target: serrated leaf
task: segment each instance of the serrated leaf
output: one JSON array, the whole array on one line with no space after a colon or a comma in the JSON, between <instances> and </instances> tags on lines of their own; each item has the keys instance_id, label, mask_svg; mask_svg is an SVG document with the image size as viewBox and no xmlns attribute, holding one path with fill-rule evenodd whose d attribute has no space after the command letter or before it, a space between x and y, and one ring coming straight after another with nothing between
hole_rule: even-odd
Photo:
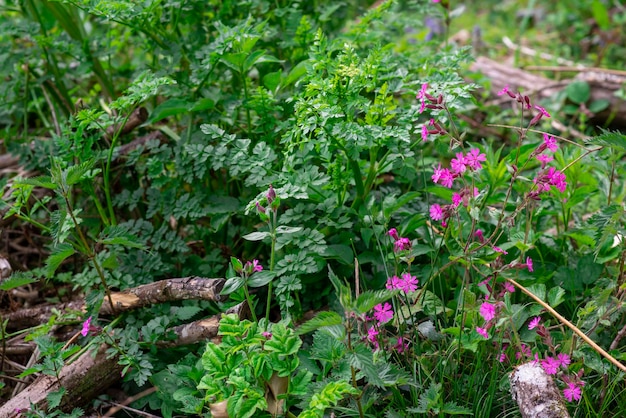
<instances>
[{"instance_id":1,"label":"serrated leaf","mask_svg":"<svg viewBox=\"0 0 626 418\"><path fill-rule=\"evenodd\" d=\"M0 290L7 291L36 282L38 280L32 277L31 273L23 272L14 272L11 276L5 279L0 282Z\"/></svg>"},{"instance_id":2,"label":"serrated leaf","mask_svg":"<svg viewBox=\"0 0 626 418\"><path fill-rule=\"evenodd\" d=\"M370 311L377 305L390 299L393 295L393 293L387 290L378 290L376 291L368 291L361 293L355 302L355 309L357 313L364 314Z\"/></svg>"},{"instance_id":3,"label":"serrated leaf","mask_svg":"<svg viewBox=\"0 0 626 418\"><path fill-rule=\"evenodd\" d=\"M53 277L55 272L64 260L71 256L75 254L76 251L72 245L68 243L64 243L56 246L51 253L46 261L46 277L49 278Z\"/></svg>"},{"instance_id":4,"label":"serrated leaf","mask_svg":"<svg viewBox=\"0 0 626 418\"><path fill-rule=\"evenodd\" d=\"M110 226L104 229L100 235L98 242L105 245L120 245L131 248L145 249L146 247L139 239L138 237L131 233L125 228L119 225L114 226Z\"/></svg>"},{"instance_id":5,"label":"serrated leaf","mask_svg":"<svg viewBox=\"0 0 626 418\"><path fill-rule=\"evenodd\" d=\"M95 159L91 159L80 164L71 166L64 171L65 179L67 186L71 186L85 179L93 178L94 172L90 173L90 171L93 167L95 163Z\"/></svg>"},{"instance_id":6,"label":"serrated leaf","mask_svg":"<svg viewBox=\"0 0 626 418\"><path fill-rule=\"evenodd\" d=\"M264 349L270 352L274 352L280 355L285 356L293 355L297 353L302 343L299 337L292 330L279 323L273 326L271 330L273 336L264 344Z\"/></svg>"},{"instance_id":7,"label":"serrated leaf","mask_svg":"<svg viewBox=\"0 0 626 418\"><path fill-rule=\"evenodd\" d=\"M373 354L370 348L364 345L356 345L353 351L346 354L346 357L350 365L362 372L365 376L367 383L382 388L385 386L384 382L378 373L378 370L374 363Z\"/></svg>"},{"instance_id":8,"label":"serrated leaf","mask_svg":"<svg viewBox=\"0 0 626 418\"><path fill-rule=\"evenodd\" d=\"M341 325L343 320L339 314L335 312L329 311L324 311L318 313L315 317L301 325L296 331L298 335L305 334L316 330L323 327L333 326L337 325Z\"/></svg>"},{"instance_id":9,"label":"serrated leaf","mask_svg":"<svg viewBox=\"0 0 626 418\"><path fill-rule=\"evenodd\" d=\"M182 307L178 307L174 309L174 314L177 320L185 321L188 320L204 309L198 306L184 306Z\"/></svg>"},{"instance_id":10,"label":"serrated leaf","mask_svg":"<svg viewBox=\"0 0 626 418\"><path fill-rule=\"evenodd\" d=\"M42 187L48 189L54 189L58 186L52 180L50 176L39 176L31 178L24 178L16 179L14 183L14 187L20 185L29 185L37 187Z\"/></svg>"},{"instance_id":11,"label":"serrated leaf","mask_svg":"<svg viewBox=\"0 0 626 418\"><path fill-rule=\"evenodd\" d=\"M48 402L48 407L52 410L56 409L60 404L63 397L65 395L67 391L64 387L60 387L57 391L49 392L46 396L46 398Z\"/></svg>"},{"instance_id":12,"label":"serrated leaf","mask_svg":"<svg viewBox=\"0 0 626 418\"><path fill-rule=\"evenodd\" d=\"M587 144L590 144L603 146L607 147L616 148L620 151L626 151L626 135L620 133L616 131L615 132L604 130L602 134L598 136L590 138L584 142Z\"/></svg>"},{"instance_id":13,"label":"serrated leaf","mask_svg":"<svg viewBox=\"0 0 626 418\"><path fill-rule=\"evenodd\" d=\"M242 238L249 241L259 241L264 239L270 236L270 233L266 231L257 231L244 235Z\"/></svg>"}]
</instances>

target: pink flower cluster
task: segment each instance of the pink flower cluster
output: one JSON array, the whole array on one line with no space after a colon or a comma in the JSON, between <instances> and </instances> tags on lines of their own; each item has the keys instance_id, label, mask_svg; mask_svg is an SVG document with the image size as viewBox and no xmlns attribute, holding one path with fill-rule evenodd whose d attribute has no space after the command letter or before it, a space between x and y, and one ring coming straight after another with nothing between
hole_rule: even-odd
<instances>
[{"instance_id":1,"label":"pink flower cluster","mask_svg":"<svg viewBox=\"0 0 626 418\"><path fill-rule=\"evenodd\" d=\"M411 292L416 292L419 281L415 276L413 276L409 273L403 273L401 277L395 276L389 277L386 283L386 288L389 290L400 290L407 294Z\"/></svg>"},{"instance_id":2,"label":"pink flower cluster","mask_svg":"<svg viewBox=\"0 0 626 418\"><path fill-rule=\"evenodd\" d=\"M451 159L450 169L441 167L441 163L435 170L431 178L435 184L440 184L447 188L452 188L455 179L462 176L466 171L475 171L483 168L481 162L486 161L486 155L475 148L464 154L461 152L456 154L455 158ZM471 189L466 187L457 192L453 193L452 204L442 206L438 204L431 205L429 209L430 217L434 220L441 220L443 226L446 226L446 221L454 214L454 210L462 203L467 206L471 197L475 197L480 193L477 188Z\"/></svg>"},{"instance_id":3,"label":"pink flower cluster","mask_svg":"<svg viewBox=\"0 0 626 418\"><path fill-rule=\"evenodd\" d=\"M389 236L394 239L394 252L397 253L402 252L400 251L410 250L412 244L410 240L404 237L400 237L396 229L392 227L388 232Z\"/></svg>"}]
</instances>

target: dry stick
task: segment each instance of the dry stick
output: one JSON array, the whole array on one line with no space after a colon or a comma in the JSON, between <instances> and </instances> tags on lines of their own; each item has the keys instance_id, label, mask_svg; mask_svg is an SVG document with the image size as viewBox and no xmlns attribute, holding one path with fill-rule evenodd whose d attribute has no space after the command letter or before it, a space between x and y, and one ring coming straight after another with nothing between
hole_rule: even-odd
<instances>
[{"instance_id":1,"label":"dry stick","mask_svg":"<svg viewBox=\"0 0 626 418\"><path fill-rule=\"evenodd\" d=\"M558 313L549 305L543 301L523 286L512 279L506 278L505 279L533 299L543 307L551 314L568 327L575 333L595 350L603 356L621 370L626 372L626 367L618 361L588 337L578 328Z\"/></svg>"},{"instance_id":2,"label":"dry stick","mask_svg":"<svg viewBox=\"0 0 626 418\"><path fill-rule=\"evenodd\" d=\"M108 410L102 417L112 417L116 413L121 410L128 407L132 403L135 401L153 393L157 391L157 387L152 387L137 394L128 398L121 403L115 403L113 407Z\"/></svg>"}]
</instances>

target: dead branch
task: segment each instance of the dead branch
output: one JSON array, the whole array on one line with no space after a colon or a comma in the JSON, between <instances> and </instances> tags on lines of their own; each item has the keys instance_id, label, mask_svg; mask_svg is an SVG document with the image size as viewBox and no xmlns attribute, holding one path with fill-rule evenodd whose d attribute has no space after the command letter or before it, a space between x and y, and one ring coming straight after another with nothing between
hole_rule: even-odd
<instances>
[{"instance_id":1,"label":"dead branch","mask_svg":"<svg viewBox=\"0 0 626 418\"><path fill-rule=\"evenodd\" d=\"M38 407L45 408L47 404L46 397L48 393L56 391L61 387L65 388L66 392L59 408L67 412L75 407L85 405L96 396L100 394L108 387L120 379L120 374L123 368L117 361L117 357L107 358L106 351L109 347L106 345L98 347L95 357L91 352L86 352L75 361L67 365L61 370L58 382L54 377L42 375L23 391L16 395L0 408L0 418L12 418L20 415L18 411L28 409L31 403ZM213 340L218 343L217 326L222 314L218 314L210 318L196 322L199 328L203 322L208 328L203 332L195 332L195 339L183 334L178 334L176 342L167 342L172 346L195 343L205 340ZM247 304L243 302L230 309L226 313L235 313L242 319L246 319L249 312ZM183 332L190 328L176 327L170 330L176 332Z\"/></svg>"},{"instance_id":2,"label":"dead branch","mask_svg":"<svg viewBox=\"0 0 626 418\"><path fill-rule=\"evenodd\" d=\"M201 300L222 301L220 293L225 283L223 278L206 278L191 276L192 277L167 279L119 292L115 292L111 294L115 309L117 313L139 308L153 304L181 300ZM23 308L17 311L3 313L3 317L8 319L7 328L11 330L22 329L39 325L48 321L53 312L69 313L87 311L83 299L62 304L54 305L43 305L30 308ZM111 315L112 311L109 303L106 298L98 312L102 315Z\"/></svg>"},{"instance_id":3,"label":"dead branch","mask_svg":"<svg viewBox=\"0 0 626 418\"><path fill-rule=\"evenodd\" d=\"M491 91L494 95L508 85L512 91L520 90L534 100L550 97L561 91L574 80L583 80L590 84L591 92L590 101L606 100L610 103L608 109L595 115L592 120L596 123L602 124L614 114L613 124L618 127L626 126L626 102L613 94L626 82L626 77L621 77L615 74L580 70L578 75L573 79L563 80L556 82L547 78L483 57L478 57L476 62L472 64L471 69L481 73L491 79ZM509 98L505 96L507 103Z\"/></svg>"}]
</instances>

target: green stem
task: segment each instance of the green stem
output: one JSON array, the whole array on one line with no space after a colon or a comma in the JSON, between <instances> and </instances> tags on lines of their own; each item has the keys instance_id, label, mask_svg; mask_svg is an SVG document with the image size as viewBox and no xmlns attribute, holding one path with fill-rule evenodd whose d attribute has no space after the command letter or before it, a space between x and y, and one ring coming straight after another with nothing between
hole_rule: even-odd
<instances>
[{"instance_id":1,"label":"green stem","mask_svg":"<svg viewBox=\"0 0 626 418\"><path fill-rule=\"evenodd\" d=\"M244 284L243 288L246 300L249 306L253 320L254 322L258 322L258 321L252 301L249 293L247 284Z\"/></svg>"},{"instance_id":2,"label":"green stem","mask_svg":"<svg viewBox=\"0 0 626 418\"><path fill-rule=\"evenodd\" d=\"M277 238L276 234L277 220L277 210L272 210L272 218L269 223L270 228L271 240L271 251L269 271L273 271L274 267L275 259L275 247ZM273 280L268 283L268 292L266 310L266 314L265 316L269 324L270 309L271 305L272 294Z\"/></svg>"},{"instance_id":3,"label":"green stem","mask_svg":"<svg viewBox=\"0 0 626 418\"><path fill-rule=\"evenodd\" d=\"M244 105L246 110L247 126L247 132L248 138L252 139L251 138L251 116L250 109L248 105L249 96L248 94L247 81L243 73L243 68L240 73L243 84L244 94Z\"/></svg>"},{"instance_id":4,"label":"green stem","mask_svg":"<svg viewBox=\"0 0 626 418\"><path fill-rule=\"evenodd\" d=\"M119 124L118 127L113 135L108 153L103 176L104 184L104 189L107 206L109 213L110 225L117 225L117 223L113 207L111 195L110 184L110 173L112 158L116 143L120 135L123 128L127 122L133 111L127 112L127 114Z\"/></svg>"}]
</instances>

